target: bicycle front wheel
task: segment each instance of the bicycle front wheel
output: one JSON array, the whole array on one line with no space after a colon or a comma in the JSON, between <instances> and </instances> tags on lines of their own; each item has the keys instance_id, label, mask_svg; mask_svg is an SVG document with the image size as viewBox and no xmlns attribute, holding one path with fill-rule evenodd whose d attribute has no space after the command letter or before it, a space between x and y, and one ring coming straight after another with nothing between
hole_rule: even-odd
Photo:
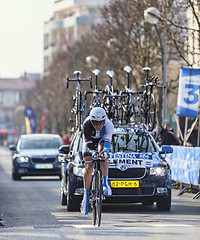
<instances>
[{"instance_id":1,"label":"bicycle front wheel","mask_svg":"<svg viewBox=\"0 0 200 240\"><path fill-rule=\"evenodd\" d=\"M95 227L96 223L96 214L97 216L96 211L96 202L94 199L92 202L92 223Z\"/></svg>"},{"instance_id":2,"label":"bicycle front wheel","mask_svg":"<svg viewBox=\"0 0 200 240\"><path fill-rule=\"evenodd\" d=\"M97 225L99 228L101 223L102 203L103 193L102 179L102 175L101 171L97 171L94 175L93 182L94 195L92 203L92 221L93 225Z\"/></svg>"},{"instance_id":3,"label":"bicycle front wheel","mask_svg":"<svg viewBox=\"0 0 200 240\"><path fill-rule=\"evenodd\" d=\"M101 171L98 171L97 178L97 183L98 181L97 188L97 193L96 208L96 216L97 226L100 227L101 221L102 205L103 192L102 179L102 175Z\"/></svg>"},{"instance_id":4,"label":"bicycle front wheel","mask_svg":"<svg viewBox=\"0 0 200 240\"><path fill-rule=\"evenodd\" d=\"M97 185L96 180L96 173L94 173L92 180L91 198L91 202L92 218L92 223L95 227L96 223L96 183Z\"/></svg>"}]
</instances>

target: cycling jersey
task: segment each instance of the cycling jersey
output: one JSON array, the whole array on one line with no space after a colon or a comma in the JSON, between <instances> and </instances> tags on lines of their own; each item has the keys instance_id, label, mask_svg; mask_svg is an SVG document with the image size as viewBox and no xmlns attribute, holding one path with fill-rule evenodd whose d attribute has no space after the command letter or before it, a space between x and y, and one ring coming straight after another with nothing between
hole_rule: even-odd
<instances>
[{"instance_id":1,"label":"cycling jersey","mask_svg":"<svg viewBox=\"0 0 200 240\"><path fill-rule=\"evenodd\" d=\"M83 125L83 134L84 138L83 139L83 156L91 156L91 153L87 152L90 150L96 150L98 144L102 142L104 142L104 147L103 151L105 151L109 154L109 150L113 132L114 130L114 126L112 122L108 119L106 119L105 123L101 131L96 131L90 120L89 116L84 122Z\"/></svg>"}]
</instances>

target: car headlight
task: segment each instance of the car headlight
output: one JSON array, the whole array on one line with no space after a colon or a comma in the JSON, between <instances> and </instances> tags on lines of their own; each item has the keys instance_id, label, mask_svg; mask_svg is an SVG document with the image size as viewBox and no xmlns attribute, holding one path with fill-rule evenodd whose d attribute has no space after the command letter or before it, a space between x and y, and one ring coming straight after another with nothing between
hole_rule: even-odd
<instances>
[{"instance_id":1,"label":"car headlight","mask_svg":"<svg viewBox=\"0 0 200 240\"><path fill-rule=\"evenodd\" d=\"M57 158L59 162L63 161L64 157L62 154L62 156L60 155L58 156L57 157Z\"/></svg>"},{"instance_id":2,"label":"car headlight","mask_svg":"<svg viewBox=\"0 0 200 240\"><path fill-rule=\"evenodd\" d=\"M150 175L163 176L165 176L167 172L167 169L164 167L158 167L154 168L150 168Z\"/></svg>"},{"instance_id":3,"label":"car headlight","mask_svg":"<svg viewBox=\"0 0 200 240\"><path fill-rule=\"evenodd\" d=\"M76 167L74 167L73 170L74 174L77 176L83 177L84 168Z\"/></svg>"},{"instance_id":4,"label":"car headlight","mask_svg":"<svg viewBox=\"0 0 200 240\"><path fill-rule=\"evenodd\" d=\"M20 156L22 157L18 157L17 160L19 163L28 162L29 161L29 157L25 156Z\"/></svg>"}]
</instances>

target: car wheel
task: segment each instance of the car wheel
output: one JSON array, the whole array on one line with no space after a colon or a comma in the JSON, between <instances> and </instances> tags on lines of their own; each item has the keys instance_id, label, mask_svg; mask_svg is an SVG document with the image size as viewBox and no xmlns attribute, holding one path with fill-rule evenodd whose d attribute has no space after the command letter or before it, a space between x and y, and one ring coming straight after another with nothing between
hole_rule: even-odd
<instances>
[{"instance_id":1,"label":"car wheel","mask_svg":"<svg viewBox=\"0 0 200 240\"><path fill-rule=\"evenodd\" d=\"M65 194L64 193L63 187L61 185L60 191L60 195L61 205L66 205L67 203L67 198Z\"/></svg>"},{"instance_id":2,"label":"car wheel","mask_svg":"<svg viewBox=\"0 0 200 240\"><path fill-rule=\"evenodd\" d=\"M168 195L163 197L159 199L156 203L157 212L158 211L169 211L171 207L171 194Z\"/></svg>"},{"instance_id":3,"label":"car wheel","mask_svg":"<svg viewBox=\"0 0 200 240\"><path fill-rule=\"evenodd\" d=\"M69 183L69 178L67 179L66 188L66 200L67 210L70 211L79 211L80 209L80 202L78 200L74 199L74 195L72 191L70 190Z\"/></svg>"},{"instance_id":4,"label":"car wheel","mask_svg":"<svg viewBox=\"0 0 200 240\"><path fill-rule=\"evenodd\" d=\"M15 180L21 180L21 175L16 173L12 173L12 179Z\"/></svg>"}]
</instances>

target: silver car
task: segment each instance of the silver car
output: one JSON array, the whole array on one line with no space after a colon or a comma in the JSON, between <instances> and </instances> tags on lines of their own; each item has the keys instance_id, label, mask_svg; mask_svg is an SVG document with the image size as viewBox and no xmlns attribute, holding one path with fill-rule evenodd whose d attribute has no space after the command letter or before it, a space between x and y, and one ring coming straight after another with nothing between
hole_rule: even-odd
<instances>
[{"instance_id":1,"label":"silver car","mask_svg":"<svg viewBox=\"0 0 200 240\"><path fill-rule=\"evenodd\" d=\"M22 135L19 139L17 145L10 145L9 148L13 152L12 171L12 176L13 180L20 180L22 176L31 176L52 175L56 175L60 176L61 172L60 171L60 167L61 165L59 160L61 156L58 151L58 148L63 144L62 140L60 136L55 134L30 134L26 135Z\"/></svg>"}]
</instances>

